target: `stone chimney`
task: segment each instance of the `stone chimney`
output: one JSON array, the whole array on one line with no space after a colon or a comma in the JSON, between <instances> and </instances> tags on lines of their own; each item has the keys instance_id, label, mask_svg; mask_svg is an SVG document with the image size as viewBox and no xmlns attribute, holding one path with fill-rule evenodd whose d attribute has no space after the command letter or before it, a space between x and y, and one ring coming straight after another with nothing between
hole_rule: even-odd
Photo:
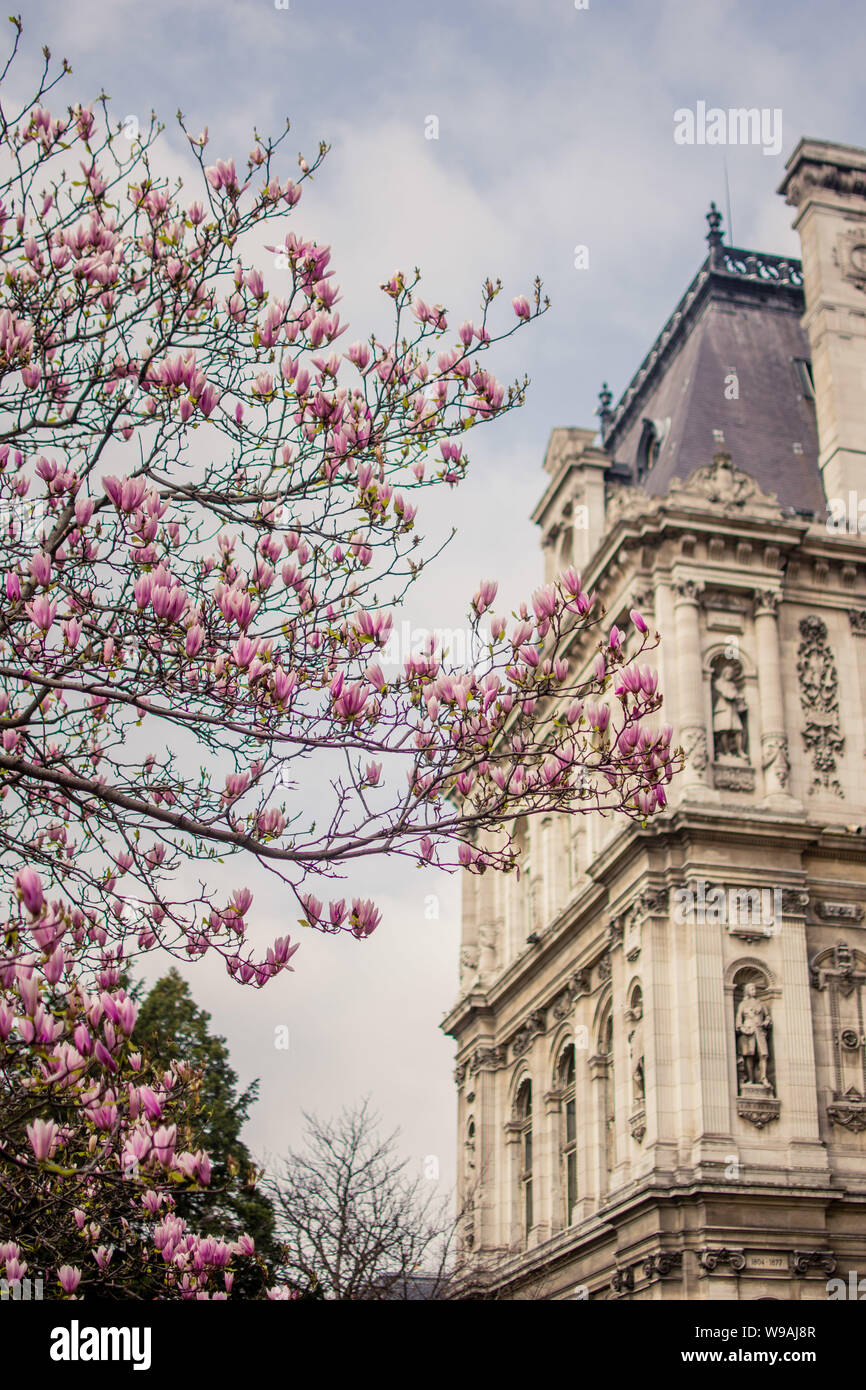
<instances>
[{"instance_id":1,"label":"stone chimney","mask_svg":"<svg viewBox=\"0 0 866 1390\"><path fill-rule=\"evenodd\" d=\"M806 310L802 321L810 340L819 444L819 460L826 499L841 498L848 507L850 492L866 494L866 150L803 137L786 163L786 175L778 191L798 210L793 224L801 240Z\"/></svg>"}]
</instances>

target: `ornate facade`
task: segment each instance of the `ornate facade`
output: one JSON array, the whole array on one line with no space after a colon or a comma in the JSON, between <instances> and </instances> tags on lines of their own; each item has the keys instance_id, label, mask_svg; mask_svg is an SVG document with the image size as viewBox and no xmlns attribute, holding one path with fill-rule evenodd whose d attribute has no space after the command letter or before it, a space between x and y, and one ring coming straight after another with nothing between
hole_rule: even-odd
<instances>
[{"instance_id":1,"label":"ornate facade","mask_svg":"<svg viewBox=\"0 0 866 1390\"><path fill-rule=\"evenodd\" d=\"M803 262L725 247L716 210L710 210L709 255L619 402L601 392L601 430L555 429L546 456L547 487L536 511L548 578L574 563L621 627L635 606L663 636L655 659L669 721L688 758L665 813L644 826L596 815L535 819L515 827L522 853L521 878L491 874L465 878L460 996L442 1026L456 1039L462 1221L461 1266L467 1287L507 1298L823 1300L830 1276L866 1271L866 544L858 494L866 498L866 151L801 140L780 191L795 208ZM594 645L570 658L590 664Z\"/></svg>"}]
</instances>

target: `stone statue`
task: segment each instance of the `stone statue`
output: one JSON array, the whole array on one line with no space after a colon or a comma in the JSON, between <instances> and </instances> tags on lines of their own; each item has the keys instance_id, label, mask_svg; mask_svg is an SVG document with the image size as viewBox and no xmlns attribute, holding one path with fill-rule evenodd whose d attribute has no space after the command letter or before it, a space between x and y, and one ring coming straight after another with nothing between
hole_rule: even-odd
<instances>
[{"instance_id":1,"label":"stone statue","mask_svg":"<svg viewBox=\"0 0 866 1390\"><path fill-rule=\"evenodd\" d=\"M478 928L479 952L479 972L482 979L490 976L495 972L497 961L497 931L496 926L490 923L481 923Z\"/></svg>"},{"instance_id":2,"label":"stone statue","mask_svg":"<svg viewBox=\"0 0 866 1390\"><path fill-rule=\"evenodd\" d=\"M629 1039L634 1097L635 1103L641 1103L645 1100L646 1084L643 1031L643 1008L642 999L636 1000L631 1012L634 1025L633 1029L629 1035Z\"/></svg>"},{"instance_id":3,"label":"stone statue","mask_svg":"<svg viewBox=\"0 0 866 1390\"><path fill-rule=\"evenodd\" d=\"M478 984L478 977L479 953L477 947L468 946L462 949L460 955L460 981L462 990L466 991Z\"/></svg>"},{"instance_id":4,"label":"stone statue","mask_svg":"<svg viewBox=\"0 0 866 1390\"><path fill-rule=\"evenodd\" d=\"M715 749L715 756L745 760L748 753L748 745L746 721L746 701L741 692L743 679L741 670L736 664L727 664L721 668L712 681L713 705L713 729Z\"/></svg>"},{"instance_id":5,"label":"stone statue","mask_svg":"<svg viewBox=\"0 0 866 1390\"><path fill-rule=\"evenodd\" d=\"M742 1060L746 1084L769 1087L767 1068L769 1057L769 1033L772 1023L770 1011L766 1004L757 997L757 987L752 981L745 985L744 995L738 1007L735 1022L738 1058Z\"/></svg>"}]
</instances>

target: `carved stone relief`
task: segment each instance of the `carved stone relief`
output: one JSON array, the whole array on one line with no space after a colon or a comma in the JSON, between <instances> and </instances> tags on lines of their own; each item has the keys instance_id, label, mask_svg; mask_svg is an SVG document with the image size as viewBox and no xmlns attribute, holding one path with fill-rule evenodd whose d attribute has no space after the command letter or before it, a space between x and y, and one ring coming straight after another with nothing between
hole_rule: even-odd
<instances>
[{"instance_id":1,"label":"carved stone relief","mask_svg":"<svg viewBox=\"0 0 866 1390\"><path fill-rule=\"evenodd\" d=\"M845 742L840 729L840 721L837 668L827 640L827 628L823 620L813 614L801 619L799 626L801 637L798 653L797 667L800 689L800 699L805 721L803 737L806 748L811 755L814 774L810 792L822 788L830 788L840 796L844 795L836 774L837 766L836 759L843 754Z\"/></svg>"}]
</instances>

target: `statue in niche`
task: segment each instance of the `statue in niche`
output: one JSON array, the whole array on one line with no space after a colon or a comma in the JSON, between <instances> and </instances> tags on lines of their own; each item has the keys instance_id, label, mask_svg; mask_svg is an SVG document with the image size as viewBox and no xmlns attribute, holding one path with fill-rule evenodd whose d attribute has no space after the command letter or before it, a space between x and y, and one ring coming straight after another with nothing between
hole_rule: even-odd
<instances>
[{"instance_id":1,"label":"statue in niche","mask_svg":"<svg viewBox=\"0 0 866 1390\"><path fill-rule=\"evenodd\" d=\"M629 1035L629 1041L634 1103L641 1104L645 1101L646 1089L646 1076L643 1033L643 1006L642 997L639 993L632 1004L631 1017L634 1026Z\"/></svg>"},{"instance_id":2,"label":"statue in niche","mask_svg":"<svg viewBox=\"0 0 866 1390\"><path fill-rule=\"evenodd\" d=\"M716 759L748 761L747 703L743 694L744 675L740 663L728 662L718 668L712 680L714 750Z\"/></svg>"},{"instance_id":3,"label":"statue in niche","mask_svg":"<svg viewBox=\"0 0 866 1390\"><path fill-rule=\"evenodd\" d=\"M735 1026L737 1038L738 1070L742 1069L743 1084L773 1090L768 1076L769 1048L769 1036L772 1020L769 1008L758 996L756 983L749 981L744 988L744 992L736 1013Z\"/></svg>"}]
</instances>

